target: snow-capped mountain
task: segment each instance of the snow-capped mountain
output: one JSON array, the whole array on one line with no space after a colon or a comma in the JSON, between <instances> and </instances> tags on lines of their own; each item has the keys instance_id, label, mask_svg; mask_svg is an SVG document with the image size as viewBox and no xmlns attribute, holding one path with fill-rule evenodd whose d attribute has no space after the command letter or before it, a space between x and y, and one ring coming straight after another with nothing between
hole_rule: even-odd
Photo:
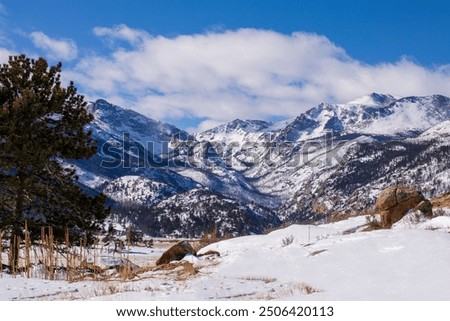
<instances>
[{"instance_id":1,"label":"snow-capped mountain","mask_svg":"<svg viewBox=\"0 0 450 321\"><path fill-rule=\"evenodd\" d=\"M173 187L178 191L184 191L197 187L197 183L172 171L159 170L159 167L164 167L165 163L164 157L171 152L171 142L174 138L186 140L189 134L172 125L153 120L134 111L110 104L101 99L88 105L88 109L94 116L93 122L87 127L98 144L98 150L96 155L90 159L73 161L72 165L76 167L82 183L92 188L103 190L108 183L123 176L142 176L153 181L163 183Z\"/></svg>"},{"instance_id":2,"label":"snow-capped mountain","mask_svg":"<svg viewBox=\"0 0 450 321\"><path fill-rule=\"evenodd\" d=\"M360 134L389 136L408 135L414 136L421 132L450 118L450 98L438 95L422 97L397 97L390 95L384 95L373 93L366 96L360 97L344 104L334 104L322 103L314 107L290 121L270 122L251 120L241 120L237 119L209 130L195 134L196 139L200 141L231 142L245 143L268 137L267 133L271 133L272 139L275 134L278 140L291 142L302 141L323 136L327 131L342 135L356 133Z\"/></svg>"},{"instance_id":3,"label":"snow-capped mountain","mask_svg":"<svg viewBox=\"0 0 450 321\"><path fill-rule=\"evenodd\" d=\"M274 132L285 126L289 121L271 122L256 120L244 120L236 119L232 121L202 132L194 134L196 141L213 141L225 144L242 143L258 141L262 135Z\"/></svg>"},{"instance_id":4,"label":"snow-capped mountain","mask_svg":"<svg viewBox=\"0 0 450 321\"><path fill-rule=\"evenodd\" d=\"M414 135L450 118L450 98L438 95L422 97L414 97L396 98L390 95L382 95L373 93L368 96L364 96L345 104L331 104L323 103L309 110L298 117L280 133L281 137L289 141L305 140L322 136L326 130L342 135L356 133L370 135L397 136Z\"/></svg>"},{"instance_id":5,"label":"snow-capped mountain","mask_svg":"<svg viewBox=\"0 0 450 321\"><path fill-rule=\"evenodd\" d=\"M377 195L377 191L400 180L420 188L429 197L448 191L450 186L449 144L450 98L438 95L421 97L398 97L373 93L342 104L322 103L293 119L279 122L238 119L203 132L191 135L171 125L152 120L133 111L112 105L102 99L88 106L95 118L89 128L99 143L98 153L92 159L74 162L79 170L81 182L106 194L112 199L141 213L137 217L143 230L156 232L149 224L160 226L159 230L167 234L188 235L185 225L196 231L211 225L212 216L218 215L217 222L226 222L227 232L247 233L259 231L270 223L316 221L335 215L357 215L369 209ZM239 228L244 221L254 227ZM262 220L244 219L259 216L268 218ZM248 208L252 210L238 210L232 213L230 209ZM194 204L203 204L200 211ZM228 208L217 212L222 205ZM166 222L170 228L165 227L161 222Z\"/></svg>"},{"instance_id":6,"label":"snow-capped mountain","mask_svg":"<svg viewBox=\"0 0 450 321\"><path fill-rule=\"evenodd\" d=\"M94 116L95 120L89 125L88 129L92 131L95 138L103 142L114 141L122 141L128 137L130 141L139 143L147 148L149 143L153 143L153 150L149 151L159 155L164 149L164 142L169 143L175 135L181 139L186 140L188 136L188 133L172 125L151 119L140 114L132 110L113 105L104 100L100 99L95 102L88 105L88 109Z\"/></svg>"}]
</instances>

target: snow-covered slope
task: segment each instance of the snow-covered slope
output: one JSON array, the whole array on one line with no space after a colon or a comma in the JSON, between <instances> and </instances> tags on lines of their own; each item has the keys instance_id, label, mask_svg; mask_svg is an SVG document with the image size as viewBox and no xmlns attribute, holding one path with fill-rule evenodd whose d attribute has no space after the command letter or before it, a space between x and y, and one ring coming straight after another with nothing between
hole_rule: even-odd
<instances>
[{"instance_id":1,"label":"snow-covered slope","mask_svg":"<svg viewBox=\"0 0 450 321\"><path fill-rule=\"evenodd\" d=\"M86 185L102 191L106 184L110 181L123 176L136 175L145 177L174 186L180 190L194 188L196 184L178 175L158 170L158 167L163 167L165 154L170 152L170 144L174 137L187 140L188 134L172 125L160 122L144 116L134 111L111 104L101 99L88 105L88 110L94 115L94 120L87 126L87 130L91 130L93 139L97 140L98 150L92 159L71 161L82 175L80 175L80 182Z\"/></svg>"},{"instance_id":2,"label":"snow-covered slope","mask_svg":"<svg viewBox=\"0 0 450 321\"><path fill-rule=\"evenodd\" d=\"M103 193L115 201L124 204L130 204L145 205L149 206L162 200L165 198L176 194L177 190L169 185L159 182L153 181L147 178L139 176L122 176L108 183L103 190Z\"/></svg>"},{"instance_id":3,"label":"snow-covered slope","mask_svg":"<svg viewBox=\"0 0 450 321\"><path fill-rule=\"evenodd\" d=\"M353 221L321 226L306 226L296 225L261 236L253 236L225 241L211 245L203 250L215 250L221 253L220 263L214 270L213 274L230 280L221 285L220 298L320 300L450 300L450 280L447 273L450 260L450 252L446 250L450 239L450 234L417 229L401 230L388 230L345 234L344 230L351 230L364 221ZM231 280L251 280L241 287ZM292 243L285 246L287 239L293 239ZM450 222L446 216L447 231Z\"/></svg>"},{"instance_id":4,"label":"snow-covered slope","mask_svg":"<svg viewBox=\"0 0 450 321\"><path fill-rule=\"evenodd\" d=\"M423 131L441 122L450 118L450 99L444 96L434 95L436 96L418 97L408 97L397 100L388 106L390 114L386 117L376 119L371 124L364 128L362 128L362 132L368 133L385 135L390 134L397 134L406 132Z\"/></svg>"},{"instance_id":5,"label":"snow-covered slope","mask_svg":"<svg viewBox=\"0 0 450 321\"><path fill-rule=\"evenodd\" d=\"M295 182L292 189L296 191L294 196L284 204L280 211L287 220L299 220L303 217L314 220L325 219L335 215L357 215L366 213L372 209L379 191L395 183L410 185L422 191L426 197L433 197L446 192L450 190L450 160L443 155L450 155L450 146L447 140L433 140L433 141L414 139L413 140L370 142L350 140L339 152L344 152L343 163L337 166L326 166L323 162L313 168L304 166L295 172L303 176L293 176L291 180Z\"/></svg>"},{"instance_id":6,"label":"snow-covered slope","mask_svg":"<svg viewBox=\"0 0 450 321\"><path fill-rule=\"evenodd\" d=\"M69 283L65 281L51 281L18 276L14 278L4 273L0 281L0 300L121 300L125 301L184 300L328 300L347 300L358 301L369 300L400 301L404 300L425 301L433 300L450 301L450 280L448 273L450 254L448 247L450 240L450 216L441 216L428 221L426 226L422 224L405 228L367 232L361 232L360 227L366 223L363 216L331 224L321 225L294 225L263 235L255 235L230 239L214 243L198 252L203 253L209 250L219 251L220 257L208 255L203 257L186 256L183 260L188 267L193 264L189 271L196 269L200 272L183 274L183 264L173 269L152 269L156 260L164 251L159 248L150 249L136 246L127 254L132 262L144 269L131 281L109 279L104 281L100 278L95 281L89 280ZM106 262L113 260L113 255L102 252L97 254L97 261Z\"/></svg>"},{"instance_id":7,"label":"snow-covered slope","mask_svg":"<svg viewBox=\"0 0 450 321\"><path fill-rule=\"evenodd\" d=\"M268 133L274 132L286 126L289 121L271 122L256 120L243 120L237 119L202 132L194 134L194 137L199 141L211 141L223 143L228 145L233 143L236 144L241 145L245 143L259 140L261 136L264 136Z\"/></svg>"},{"instance_id":8,"label":"snow-covered slope","mask_svg":"<svg viewBox=\"0 0 450 321\"><path fill-rule=\"evenodd\" d=\"M450 136L450 120L446 120L448 121L443 121L443 122L436 125L422 133L418 138L420 140L432 140L436 139L443 140L447 140Z\"/></svg>"}]
</instances>

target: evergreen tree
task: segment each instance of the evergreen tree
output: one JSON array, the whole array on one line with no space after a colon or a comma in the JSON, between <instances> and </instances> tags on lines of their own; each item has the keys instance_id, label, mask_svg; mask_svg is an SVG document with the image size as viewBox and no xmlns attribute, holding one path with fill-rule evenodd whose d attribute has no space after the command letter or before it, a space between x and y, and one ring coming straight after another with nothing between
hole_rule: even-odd
<instances>
[{"instance_id":1,"label":"evergreen tree","mask_svg":"<svg viewBox=\"0 0 450 321\"><path fill-rule=\"evenodd\" d=\"M3 64L0 68L0 223L3 230L7 230L12 237L21 235L26 220L33 239L39 238L41 226L52 226L57 239L63 239L65 227L69 228L73 238L79 236L88 236L98 229L109 211L103 207L104 199L103 195L89 196L77 185L75 171L62 165L61 160L87 158L91 157L96 152L96 143L91 137L91 133L86 131L84 126L94 119L87 111L83 96L77 94L77 90L72 82L66 88L61 85L61 64L49 67L45 59L30 59L23 55L10 57L8 64Z\"/></svg>"}]
</instances>

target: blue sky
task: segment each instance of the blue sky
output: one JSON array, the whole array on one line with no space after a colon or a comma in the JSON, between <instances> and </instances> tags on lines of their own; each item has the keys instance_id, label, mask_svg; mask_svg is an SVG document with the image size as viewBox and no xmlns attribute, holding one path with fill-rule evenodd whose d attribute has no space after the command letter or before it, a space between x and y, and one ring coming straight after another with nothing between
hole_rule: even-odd
<instances>
[{"instance_id":1,"label":"blue sky","mask_svg":"<svg viewBox=\"0 0 450 321\"><path fill-rule=\"evenodd\" d=\"M167 121L191 130L203 129L237 118L279 119L292 117L321 102L341 103L371 92L383 92L403 96L409 95L450 94L450 4L446 1L401 1L252 0L157 0L114 0L0 1L0 58L3 62L9 54L25 53L31 56L45 56L50 62L63 61L64 78L74 80L79 89L88 99L105 98L114 103L134 109L156 119Z\"/></svg>"}]
</instances>

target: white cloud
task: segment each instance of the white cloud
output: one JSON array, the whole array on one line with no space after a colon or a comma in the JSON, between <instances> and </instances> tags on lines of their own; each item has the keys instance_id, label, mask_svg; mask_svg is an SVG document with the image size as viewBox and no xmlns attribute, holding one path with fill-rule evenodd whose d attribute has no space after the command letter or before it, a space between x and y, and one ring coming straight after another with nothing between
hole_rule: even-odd
<instances>
[{"instance_id":1,"label":"white cloud","mask_svg":"<svg viewBox=\"0 0 450 321\"><path fill-rule=\"evenodd\" d=\"M199 132L201 132L218 126L224 123L222 122L224 121L218 121L209 119L200 122L197 127L192 127L186 128L186 131L190 133Z\"/></svg>"},{"instance_id":2,"label":"white cloud","mask_svg":"<svg viewBox=\"0 0 450 321\"><path fill-rule=\"evenodd\" d=\"M112 28L95 28L94 33L98 36L112 41L118 39L127 41L131 46L128 50L117 46L108 57L90 56L83 58L71 73L71 78L81 85L89 97L119 98L121 103L151 117L168 121L185 117L205 119L200 128L237 118L266 119L276 116L293 117L321 102L346 102L356 97L372 92L389 93L402 96L412 95L443 94L450 95L450 66L444 66L434 69L427 69L405 58L393 63L369 65L349 57L343 48L338 47L325 37L315 34L299 32L288 35L266 30L244 29L173 37L153 36L143 31L122 25Z\"/></svg>"},{"instance_id":3,"label":"white cloud","mask_svg":"<svg viewBox=\"0 0 450 321\"><path fill-rule=\"evenodd\" d=\"M45 50L49 57L56 59L68 60L72 60L76 58L78 54L77 44L71 39L61 39L59 40L51 38L42 32L33 32L29 35L33 43L37 48Z\"/></svg>"},{"instance_id":4,"label":"white cloud","mask_svg":"<svg viewBox=\"0 0 450 321\"><path fill-rule=\"evenodd\" d=\"M11 56L13 56L17 54L9 50L4 48L0 48L0 64L7 63L8 63L10 55Z\"/></svg>"},{"instance_id":5,"label":"white cloud","mask_svg":"<svg viewBox=\"0 0 450 321\"><path fill-rule=\"evenodd\" d=\"M96 36L101 37L109 38L111 40L115 39L120 40L124 40L132 44L137 44L139 43L148 37L148 34L144 31L133 29L123 24L118 25L113 27L114 28L96 27L92 30Z\"/></svg>"}]
</instances>

